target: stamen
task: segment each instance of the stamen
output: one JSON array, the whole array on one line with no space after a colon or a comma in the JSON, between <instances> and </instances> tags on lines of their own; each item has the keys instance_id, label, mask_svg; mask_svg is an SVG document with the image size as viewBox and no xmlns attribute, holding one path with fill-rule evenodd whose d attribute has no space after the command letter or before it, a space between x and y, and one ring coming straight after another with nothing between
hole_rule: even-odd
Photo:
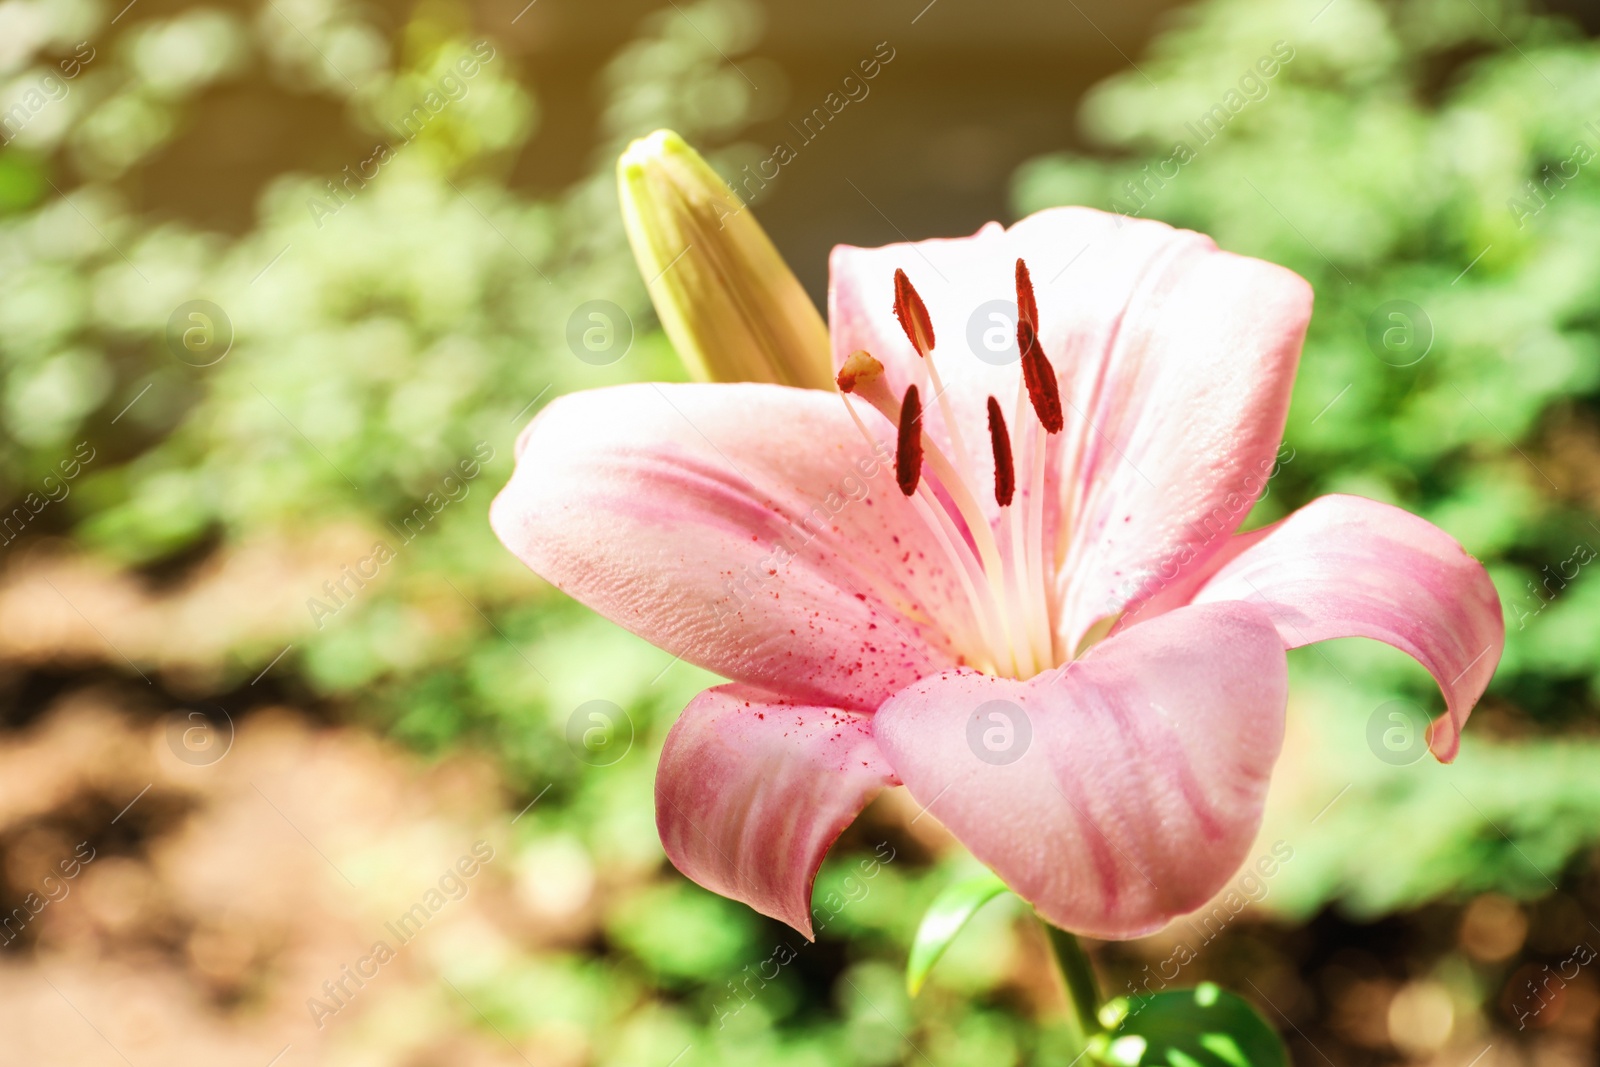
<instances>
[{"instance_id":1,"label":"stamen","mask_svg":"<svg viewBox=\"0 0 1600 1067\"><path fill-rule=\"evenodd\" d=\"M979 579L996 600L1003 597L1005 591L997 585L1001 571L1001 559L989 522L967 483L967 475L949 459L936 439L918 433L918 446L921 460L926 463L930 478L935 478L946 496L940 498L929 492L929 479L919 479L920 488L913 500L914 505L926 496L935 511L949 522L948 509L952 507L966 530L952 535L964 551L975 550L978 557L970 561ZM873 407L890 425L898 427L907 419L900 397L891 392L887 374L880 372L881 364L866 353L856 353L846 363L866 368L857 372L850 392L840 395L865 439L871 442L872 438L851 403L852 396ZM923 364L932 372L935 361L930 358ZM939 402L943 405L946 397L941 394Z\"/></svg>"},{"instance_id":2,"label":"stamen","mask_svg":"<svg viewBox=\"0 0 1600 1067\"><path fill-rule=\"evenodd\" d=\"M1052 606L1052 591L1047 577L1057 569L1046 565L1043 542L1043 521L1047 505L1044 493L1045 478L1048 461L1048 436L1041 427L1035 434L1032 462L1032 474L1028 499L1031 509L1026 537L1026 560L1035 577L1029 610L1033 617L1034 633L1041 643L1041 654L1051 662L1060 662L1052 620L1057 617Z\"/></svg>"},{"instance_id":3,"label":"stamen","mask_svg":"<svg viewBox=\"0 0 1600 1067\"><path fill-rule=\"evenodd\" d=\"M1024 506L1019 516L1011 506L1015 490L1015 476L1010 440L998 401L991 395L987 401L988 424L995 463L995 498L1000 507L1000 530L1002 541L1008 543L1009 555L1003 557L1006 585L1010 594L1007 599L1010 647L1021 676L1031 676L1044 665L1033 642L1029 617L1029 584L1023 527L1030 508Z\"/></svg>"},{"instance_id":4,"label":"stamen","mask_svg":"<svg viewBox=\"0 0 1600 1067\"><path fill-rule=\"evenodd\" d=\"M1049 592L1044 588L1044 567L1034 565L1042 485L1024 502L1017 495L1016 442L997 400L988 402L995 498L1000 507L998 531L978 499L973 479L982 469L982 459L967 450L934 355L934 329L925 304L903 269L895 271L895 316L920 358L924 379L913 370L901 396L894 393L884 366L865 351L853 352L839 370L835 381L853 421L866 439L871 439L851 401L864 400L897 429L896 483L929 528L952 566L973 611L948 634L978 660L986 660L997 673L1027 679L1056 660L1049 626ZM1026 355L1018 386L1016 425L1023 426L1031 399L1041 427L1020 442L1035 445L1029 462L1039 463L1049 434L1064 428L1055 374L1038 343L1035 299L1025 263L1018 266L1019 346ZM926 437L920 421L926 412L921 394L931 388L949 441Z\"/></svg>"},{"instance_id":5,"label":"stamen","mask_svg":"<svg viewBox=\"0 0 1600 1067\"><path fill-rule=\"evenodd\" d=\"M908 500L934 536L946 558L950 561L972 609L971 613L958 613L970 636L976 637L976 642L968 645L969 654L976 654L989 663L991 669L997 673L1002 665L996 650L1003 647L1003 642L996 636L1004 633L993 591L979 561L974 558L951 517L926 483Z\"/></svg>"},{"instance_id":6,"label":"stamen","mask_svg":"<svg viewBox=\"0 0 1600 1067\"><path fill-rule=\"evenodd\" d=\"M971 610L944 622L959 647L965 650L973 665L992 672L999 670L993 649L999 646L993 634L999 630L997 609L984 579L981 563L972 555L947 512L924 482L909 501L934 535L964 590ZM883 395L868 401L892 424L897 424L901 405L888 391L880 376L861 375L857 384L866 384L865 392ZM840 394L845 407L862 438L875 454L880 446L855 409L848 394ZM857 573L870 585L879 579L869 571ZM884 594L887 602L898 603L900 594ZM936 447L931 454L936 461L939 453Z\"/></svg>"},{"instance_id":7,"label":"stamen","mask_svg":"<svg viewBox=\"0 0 1600 1067\"><path fill-rule=\"evenodd\" d=\"M1038 309L1029 271L1023 259L1017 258L1015 272L1015 279L1019 319L1026 321L1036 330L1038 323Z\"/></svg>"},{"instance_id":8,"label":"stamen","mask_svg":"<svg viewBox=\"0 0 1600 1067\"><path fill-rule=\"evenodd\" d=\"M1011 506L1015 490L1015 476L1011 444L1000 406L994 397L990 396L988 400L988 424L995 464L995 499L1001 507Z\"/></svg>"},{"instance_id":9,"label":"stamen","mask_svg":"<svg viewBox=\"0 0 1600 1067\"><path fill-rule=\"evenodd\" d=\"M1038 340L1034 325L1021 316L1020 310L1017 333L1024 381L1033 407L1041 423L1050 435L1058 432L1065 426L1056 375Z\"/></svg>"},{"instance_id":10,"label":"stamen","mask_svg":"<svg viewBox=\"0 0 1600 1067\"><path fill-rule=\"evenodd\" d=\"M925 358L934 347L935 341L932 324L925 305L903 270L897 268L895 275L895 300L894 311L908 338L919 354Z\"/></svg>"},{"instance_id":11,"label":"stamen","mask_svg":"<svg viewBox=\"0 0 1600 1067\"><path fill-rule=\"evenodd\" d=\"M1037 300L1025 260L1017 258L1015 272L1019 327L1019 351L1024 353L1022 361L1024 386L1041 424L1028 450L1032 475L1023 510L1026 530L1020 550L1023 606L1031 648L1041 662L1057 662L1050 606L1051 596L1042 546L1042 528L1046 503L1043 496L1043 477L1048 452L1047 437L1063 427L1058 382L1037 338L1039 320ZM1021 425L1021 400L1018 396L1018 418Z\"/></svg>"},{"instance_id":12,"label":"stamen","mask_svg":"<svg viewBox=\"0 0 1600 1067\"><path fill-rule=\"evenodd\" d=\"M903 269L897 268L895 274L895 312L908 338L923 360L923 366L928 376L927 384L933 393L933 402L937 403L952 451L956 470L969 472L974 469L961 429L932 354L935 343L932 324L925 305ZM980 551L989 553L987 558L998 559L993 551L993 539L985 521L973 527L974 538L988 538L988 548L979 540ZM954 490L959 479L950 479L936 464L935 469L948 492ZM935 457L943 458L935 447Z\"/></svg>"},{"instance_id":13,"label":"stamen","mask_svg":"<svg viewBox=\"0 0 1600 1067\"><path fill-rule=\"evenodd\" d=\"M922 411L921 401L915 384L910 384L907 388L901 407L896 457L896 480L903 494L909 498L915 493L920 480L923 451L920 422Z\"/></svg>"},{"instance_id":14,"label":"stamen","mask_svg":"<svg viewBox=\"0 0 1600 1067\"><path fill-rule=\"evenodd\" d=\"M881 376L884 370L883 365L866 351L858 349L848 357L836 376L836 384L841 392L847 394L854 392L859 384L865 386L871 384Z\"/></svg>"}]
</instances>

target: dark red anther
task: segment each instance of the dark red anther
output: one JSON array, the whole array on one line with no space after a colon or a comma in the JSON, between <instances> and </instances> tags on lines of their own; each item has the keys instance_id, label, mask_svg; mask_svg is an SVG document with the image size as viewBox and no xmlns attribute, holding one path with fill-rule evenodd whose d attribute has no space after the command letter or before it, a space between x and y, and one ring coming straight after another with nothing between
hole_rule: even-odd
<instances>
[{"instance_id":1,"label":"dark red anther","mask_svg":"<svg viewBox=\"0 0 1600 1067\"><path fill-rule=\"evenodd\" d=\"M1037 304L1029 271L1023 259L1019 258L1016 262L1015 274L1018 314L1020 320L1025 320L1037 331L1039 321Z\"/></svg>"},{"instance_id":2,"label":"dark red anther","mask_svg":"<svg viewBox=\"0 0 1600 1067\"><path fill-rule=\"evenodd\" d=\"M1018 329L1018 343L1024 380L1033 408L1048 433L1057 433L1063 428L1064 422L1056 375L1039 342L1033 325L1019 316Z\"/></svg>"},{"instance_id":3,"label":"dark red anther","mask_svg":"<svg viewBox=\"0 0 1600 1067\"><path fill-rule=\"evenodd\" d=\"M920 355L924 356L934 348L935 340L930 317L922 300L903 270L897 268L895 275L895 300L894 311L908 338Z\"/></svg>"},{"instance_id":4,"label":"dark red anther","mask_svg":"<svg viewBox=\"0 0 1600 1067\"><path fill-rule=\"evenodd\" d=\"M896 480L904 495L910 497L916 492L920 479L923 451L920 422L922 409L917 386L912 384L907 387L901 409L899 425L896 458Z\"/></svg>"},{"instance_id":5,"label":"dark red anther","mask_svg":"<svg viewBox=\"0 0 1600 1067\"><path fill-rule=\"evenodd\" d=\"M1011 444L1000 406L994 397L990 396L987 403L989 429L995 466L995 497L998 504L1004 508L1012 503L1015 489L1015 477Z\"/></svg>"}]
</instances>

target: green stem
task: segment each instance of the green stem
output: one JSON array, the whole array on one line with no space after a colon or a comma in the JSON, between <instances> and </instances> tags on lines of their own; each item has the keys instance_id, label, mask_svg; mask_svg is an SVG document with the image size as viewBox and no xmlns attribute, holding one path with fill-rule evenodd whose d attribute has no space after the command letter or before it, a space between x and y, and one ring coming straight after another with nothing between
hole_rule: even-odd
<instances>
[{"instance_id":1,"label":"green stem","mask_svg":"<svg viewBox=\"0 0 1600 1067\"><path fill-rule=\"evenodd\" d=\"M1102 1030L1098 1017L1100 1002L1098 986L1090 960L1075 935L1047 923L1045 926L1057 965L1064 981L1080 1041L1084 1042Z\"/></svg>"}]
</instances>

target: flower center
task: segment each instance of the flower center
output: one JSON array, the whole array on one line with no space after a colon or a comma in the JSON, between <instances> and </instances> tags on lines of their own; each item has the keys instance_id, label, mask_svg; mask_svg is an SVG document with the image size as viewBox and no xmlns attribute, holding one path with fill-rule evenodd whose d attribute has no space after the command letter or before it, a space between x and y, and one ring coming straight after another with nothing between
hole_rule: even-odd
<instances>
[{"instance_id":1,"label":"flower center","mask_svg":"<svg viewBox=\"0 0 1600 1067\"><path fill-rule=\"evenodd\" d=\"M980 466L969 451L933 357L936 339L925 305L903 269L895 274L895 314L926 371L927 404L938 404L951 454L923 433L924 392L915 381L897 398L883 379L883 365L866 351L852 353L835 379L850 415L870 444L875 441L850 399L863 399L897 428L896 482L939 544L962 589L965 603L953 605L957 617L938 620L964 662L992 674L1025 679L1071 658L1056 634L1057 594L1055 556L1044 544L1047 437L1062 430L1064 422L1056 375L1039 342L1037 306L1027 266L1020 258L1016 263L1017 335L1022 374L1014 404L1014 423L1022 434L1015 450L1001 403L992 395L987 398L987 423L998 517L993 522L978 500L987 487L974 484ZM1029 479L1019 495L1017 482L1018 456Z\"/></svg>"}]
</instances>

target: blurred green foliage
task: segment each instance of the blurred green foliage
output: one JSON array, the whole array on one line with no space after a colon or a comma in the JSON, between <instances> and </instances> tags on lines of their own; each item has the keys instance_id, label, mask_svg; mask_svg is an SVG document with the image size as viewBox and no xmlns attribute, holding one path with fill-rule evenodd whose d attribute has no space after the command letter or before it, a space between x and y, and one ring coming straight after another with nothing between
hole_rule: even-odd
<instances>
[{"instance_id":1,"label":"blurred green foliage","mask_svg":"<svg viewBox=\"0 0 1600 1067\"><path fill-rule=\"evenodd\" d=\"M173 562L343 525L385 539L466 459L493 450L465 494L397 550L402 562L333 618L235 642L221 688L243 686L292 642L279 685L371 721L428 753L471 742L493 749L539 814L520 824L522 858L559 878L640 882L604 920L604 948L464 959L452 977L506 1032L594 1034L598 1063L659 1062L797 1065L898 1063L915 1012L918 1052L940 1065L1009 1063L1053 1048L998 991L1019 939L1013 909L988 907L953 946L913 1009L899 971L922 909L963 864L886 863L817 946L660 871L652 807L653 750L682 703L709 680L544 589L488 533L486 503L511 470L515 430L552 395L616 381L681 375L653 322L617 217L611 165L627 138L664 125L706 145L733 143L755 113L748 85L728 64L760 40L757 10L737 0L706 0L652 17L605 71L601 137L588 176L558 196L532 199L506 189L510 163L537 130L539 108L499 49L486 60L457 8L423 6L394 46L356 3L276 0L247 17L221 8L121 20L98 0L7 1L0 109L24 107L0 154L0 497L9 514L87 440L97 457L24 535L67 534L79 549L154 576ZM1365 915L1492 887L1537 896L1595 833L1600 807L1592 732L1600 687L1600 585L1585 570L1543 610L1528 585L1593 540L1600 437L1595 411L1600 334L1600 186L1585 169L1531 203L1525 186L1599 141L1600 49L1560 22L1494 0L1335 0L1328 4L1213 0L1188 10L1133 68L1091 92L1081 118L1095 152L1034 160L1015 178L1018 213L1067 202L1152 215L1213 234L1223 247L1285 263L1314 281L1318 303L1286 438L1295 450L1255 522L1334 489L1397 501L1448 528L1490 565L1510 613L1508 655L1456 769L1387 766L1366 751L1366 714L1397 695L1436 708L1437 694L1405 658L1356 642L1296 655L1303 713L1323 740L1317 832L1275 888L1273 904L1303 916L1336 899ZM129 208L130 175L184 139L203 92L248 80L332 110L349 132L392 149L375 178L330 192L373 151L270 182L249 232L228 236ZM606 767L574 759L567 717L589 699L611 700L632 717L633 750ZM613 300L635 327L627 357L606 367L579 360L566 341L573 309L593 299ZM221 307L233 344L216 364L180 359L168 337L169 317L193 299ZM450 76L463 86L404 144L395 127ZM859 876L847 851L818 877L818 900ZM783 944L795 955L752 992L733 988ZM1188 124L1227 107L1226 128L1202 144ZM1268 78L1257 65L1280 41L1293 52ZM1568 737L1525 744L1487 739L1560 730ZM1396 300L1421 309L1403 322L1375 313ZM834 977L828 1004L806 994L819 975ZM1160 169L1184 140L1192 158Z\"/></svg>"},{"instance_id":2,"label":"blurred green foliage","mask_svg":"<svg viewBox=\"0 0 1600 1067\"><path fill-rule=\"evenodd\" d=\"M547 696L520 648L572 646L561 686L607 684L589 693L634 706L665 663L548 595L495 543L483 519L488 500L510 470L515 429L551 395L633 377L675 377L675 360L642 319L627 360L606 368L583 363L566 347L567 318L586 299L609 299L632 318L649 308L618 221L611 163L631 132L664 124L715 137L744 121L747 87L717 53L747 47L758 27L751 8L713 1L695 9L694 30L680 17L656 17L607 72L604 133L591 176L552 200L523 200L503 190L505 168L533 131L538 110L505 55L467 34L452 11L426 9L407 27L396 55L354 4L308 2L265 5L254 27L231 13L199 9L110 31L99 8L35 4L37 58L14 73L18 87L41 81L86 38L96 57L20 130L2 155L17 202L0 221L0 344L6 444L0 464L0 504L13 509L84 439L98 452L63 505L44 512L30 533L71 531L83 545L127 566L148 566L211 546L347 523L388 541L405 562L345 612L297 637L294 665L312 691L334 699L359 694L406 738L439 749L475 732L497 738L523 781L572 780L579 767L537 710ZM263 192L254 229L234 239L130 213L114 179L180 137L195 94L226 78L274 81L282 91L333 101L358 135L390 150L360 152L320 174L282 173ZM215 303L224 317L206 327L234 339L218 363L173 350L167 319L196 298ZM466 493L405 544L405 521L462 461L492 455ZM503 639L481 618L459 631L431 624L438 600L465 596L493 607ZM234 677L248 680L283 647L272 636L235 650ZM403 121L435 91L443 106L402 131ZM622 682L638 659L636 693Z\"/></svg>"}]
</instances>

